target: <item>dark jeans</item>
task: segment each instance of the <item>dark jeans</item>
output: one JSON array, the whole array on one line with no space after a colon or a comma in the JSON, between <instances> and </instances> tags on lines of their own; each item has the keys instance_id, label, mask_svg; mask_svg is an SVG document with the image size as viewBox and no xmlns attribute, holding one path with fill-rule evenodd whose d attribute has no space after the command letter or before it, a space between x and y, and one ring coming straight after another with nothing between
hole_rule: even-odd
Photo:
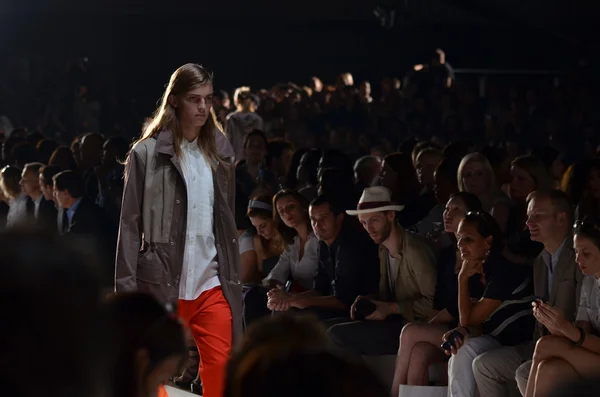
<instances>
[{"instance_id":1,"label":"dark jeans","mask_svg":"<svg viewBox=\"0 0 600 397\"><path fill-rule=\"evenodd\" d=\"M331 320L330 327L327 332L333 342L341 349L351 351L357 354L364 355L396 355L399 348L399 337L402 329L405 324L403 316L393 315L382 321L360 321L336 323L338 319Z\"/></svg>"}]
</instances>

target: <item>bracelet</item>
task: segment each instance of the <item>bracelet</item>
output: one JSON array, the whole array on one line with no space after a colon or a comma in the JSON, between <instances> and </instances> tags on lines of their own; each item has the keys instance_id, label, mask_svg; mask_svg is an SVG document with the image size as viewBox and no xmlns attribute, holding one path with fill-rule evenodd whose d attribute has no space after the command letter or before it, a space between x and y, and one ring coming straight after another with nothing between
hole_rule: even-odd
<instances>
[{"instance_id":1,"label":"bracelet","mask_svg":"<svg viewBox=\"0 0 600 397\"><path fill-rule=\"evenodd\" d=\"M585 340L586 336L585 330L581 327L577 327L580 332L580 336L578 341L576 342L574 342L574 346L579 347L582 345Z\"/></svg>"},{"instance_id":2,"label":"bracelet","mask_svg":"<svg viewBox=\"0 0 600 397\"><path fill-rule=\"evenodd\" d=\"M466 334L463 335L466 337L470 337L471 334L469 329L467 328L469 327L463 327L465 326L459 328L464 329L462 330L466 331Z\"/></svg>"}]
</instances>

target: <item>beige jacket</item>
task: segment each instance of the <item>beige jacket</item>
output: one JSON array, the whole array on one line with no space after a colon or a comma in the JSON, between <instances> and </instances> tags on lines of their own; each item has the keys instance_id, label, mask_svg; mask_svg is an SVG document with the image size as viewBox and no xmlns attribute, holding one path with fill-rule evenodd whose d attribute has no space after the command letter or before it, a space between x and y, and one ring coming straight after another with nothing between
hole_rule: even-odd
<instances>
[{"instance_id":1,"label":"beige jacket","mask_svg":"<svg viewBox=\"0 0 600 397\"><path fill-rule=\"evenodd\" d=\"M400 305L402 315L407 322L427 319L431 313L437 280L437 266L435 254L429 243L422 237L396 226L401 233L398 245L397 252L400 256L400 260L395 285L395 297L390 289L390 285L388 273L388 251L383 244L379 246L380 269L380 275L379 298L385 301L397 301Z\"/></svg>"},{"instance_id":2,"label":"beige jacket","mask_svg":"<svg viewBox=\"0 0 600 397\"><path fill-rule=\"evenodd\" d=\"M141 291L151 293L162 302L175 304L178 300L180 275L182 270L186 229L187 203L187 193L180 164L174 152L172 131L164 130L154 137L138 143L131 150L125 169L125 178L116 258L115 279L115 291ZM214 231L219 269L219 277L224 295L231 307L233 322L233 341L238 341L242 331L242 287L239 276L239 251L237 245L237 231L233 215L234 205L235 174L233 167L233 151L225 135L216 129L215 134L216 144L221 161L213 165L214 201Z\"/></svg>"}]
</instances>

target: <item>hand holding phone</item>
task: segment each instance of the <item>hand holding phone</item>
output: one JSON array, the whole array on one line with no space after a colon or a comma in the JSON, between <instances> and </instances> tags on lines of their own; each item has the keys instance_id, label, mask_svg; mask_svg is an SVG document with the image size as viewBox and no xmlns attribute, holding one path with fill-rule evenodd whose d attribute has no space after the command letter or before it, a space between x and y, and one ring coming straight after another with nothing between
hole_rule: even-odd
<instances>
[{"instance_id":1,"label":"hand holding phone","mask_svg":"<svg viewBox=\"0 0 600 397\"><path fill-rule=\"evenodd\" d=\"M456 348L455 341L457 338L463 340L464 340L464 335L459 330L455 329L450 333L446 339L447 340L440 345L440 346L443 350L447 352L451 352L454 347L454 349Z\"/></svg>"},{"instance_id":2,"label":"hand holding phone","mask_svg":"<svg viewBox=\"0 0 600 397\"><path fill-rule=\"evenodd\" d=\"M533 296L531 302L531 303L533 307L537 307L541 304L539 303L546 303L547 305L547 301L543 298L538 296Z\"/></svg>"}]
</instances>

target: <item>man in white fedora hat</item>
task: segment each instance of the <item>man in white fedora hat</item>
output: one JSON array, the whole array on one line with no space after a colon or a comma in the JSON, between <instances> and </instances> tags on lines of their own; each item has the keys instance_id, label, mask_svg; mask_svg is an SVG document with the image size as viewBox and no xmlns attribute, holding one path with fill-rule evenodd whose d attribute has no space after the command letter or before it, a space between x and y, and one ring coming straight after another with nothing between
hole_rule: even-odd
<instances>
[{"instance_id":1,"label":"man in white fedora hat","mask_svg":"<svg viewBox=\"0 0 600 397\"><path fill-rule=\"evenodd\" d=\"M404 229L395 221L396 211L402 211L404 207L393 203L388 189L381 186L365 188L356 209L347 211L348 215L358 215L361 223L373 241L379 245L380 279L378 293L374 296L358 296L351 308L351 320L365 320L333 325L327 332L338 346L363 355L383 355L396 354L399 347L399 335L404 325L408 322L427 319L431 313L437 278L436 259L433 249L425 239Z\"/></svg>"}]
</instances>

